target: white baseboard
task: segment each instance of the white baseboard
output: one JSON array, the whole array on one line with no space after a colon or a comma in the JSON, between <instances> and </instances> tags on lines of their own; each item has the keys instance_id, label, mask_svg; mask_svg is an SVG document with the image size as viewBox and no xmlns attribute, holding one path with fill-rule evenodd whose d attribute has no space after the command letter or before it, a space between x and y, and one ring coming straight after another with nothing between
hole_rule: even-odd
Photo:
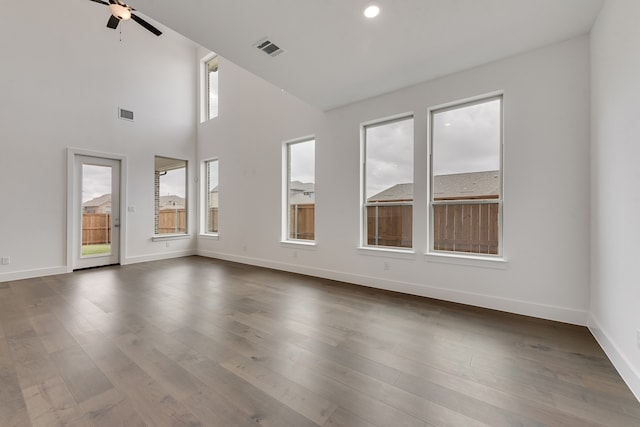
<instances>
[{"instance_id":1,"label":"white baseboard","mask_svg":"<svg viewBox=\"0 0 640 427\"><path fill-rule=\"evenodd\" d=\"M429 285L396 281L385 279L294 264L283 263L262 259L209 251L198 250L197 254L202 256L258 266L334 280L387 290L459 303L524 315L583 326L587 324L587 310L578 310L564 307L538 304L520 300L435 287Z\"/></svg>"},{"instance_id":2,"label":"white baseboard","mask_svg":"<svg viewBox=\"0 0 640 427\"><path fill-rule=\"evenodd\" d=\"M623 353L602 327L600 323L593 314L590 314L588 324L590 331L613 364L616 369L637 399L640 401L640 372L632 365L627 357Z\"/></svg>"},{"instance_id":3,"label":"white baseboard","mask_svg":"<svg viewBox=\"0 0 640 427\"><path fill-rule=\"evenodd\" d=\"M65 266L57 266L59 267L44 268L40 269L26 270L0 274L0 282L12 281L19 280L28 279L53 275L64 274L68 272L67 267Z\"/></svg>"},{"instance_id":4,"label":"white baseboard","mask_svg":"<svg viewBox=\"0 0 640 427\"><path fill-rule=\"evenodd\" d=\"M146 255L126 257L122 263L122 265L134 264L138 263L155 261L190 256L198 254L195 249L186 250L169 252Z\"/></svg>"}]
</instances>

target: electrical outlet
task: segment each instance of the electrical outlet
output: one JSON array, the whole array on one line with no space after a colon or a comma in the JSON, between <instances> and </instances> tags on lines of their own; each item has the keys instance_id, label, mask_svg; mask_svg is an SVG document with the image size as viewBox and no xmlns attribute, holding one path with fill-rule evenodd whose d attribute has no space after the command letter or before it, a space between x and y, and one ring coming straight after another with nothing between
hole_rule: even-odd
<instances>
[{"instance_id":1,"label":"electrical outlet","mask_svg":"<svg viewBox=\"0 0 640 427\"><path fill-rule=\"evenodd\" d=\"M390 270L390 264L388 262L384 262L384 270Z\"/></svg>"},{"instance_id":2,"label":"electrical outlet","mask_svg":"<svg viewBox=\"0 0 640 427\"><path fill-rule=\"evenodd\" d=\"M293 255L292 253L293 258L297 258L298 256L298 255L297 251L293 251Z\"/></svg>"},{"instance_id":3,"label":"electrical outlet","mask_svg":"<svg viewBox=\"0 0 640 427\"><path fill-rule=\"evenodd\" d=\"M0 260L0 264L3 265L9 265L11 261L11 258L9 257L2 257Z\"/></svg>"},{"instance_id":4,"label":"electrical outlet","mask_svg":"<svg viewBox=\"0 0 640 427\"><path fill-rule=\"evenodd\" d=\"M640 329L636 331L637 346L639 350L640 348Z\"/></svg>"},{"instance_id":5,"label":"electrical outlet","mask_svg":"<svg viewBox=\"0 0 640 427\"><path fill-rule=\"evenodd\" d=\"M165 244L168 249L171 245L169 241L165 242Z\"/></svg>"}]
</instances>

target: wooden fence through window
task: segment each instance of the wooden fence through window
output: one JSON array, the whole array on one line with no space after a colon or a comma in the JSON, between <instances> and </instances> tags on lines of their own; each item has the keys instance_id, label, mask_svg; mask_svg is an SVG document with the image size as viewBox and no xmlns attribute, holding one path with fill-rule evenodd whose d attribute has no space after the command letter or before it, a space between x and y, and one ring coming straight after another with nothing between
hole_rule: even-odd
<instances>
[{"instance_id":1,"label":"wooden fence through window","mask_svg":"<svg viewBox=\"0 0 640 427\"><path fill-rule=\"evenodd\" d=\"M90 214L84 213L82 216L82 245L105 244L111 242L111 214L105 213L98 213Z\"/></svg>"},{"instance_id":2,"label":"wooden fence through window","mask_svg":"<svg viewBox=\"0 0 640 427\"><path fill-rule=\"evenodd\" d=\"M434 250L488 254L498 254L499 230L499 203L466 203L436 204L433 209L434 217Z\"/></svg>"},{"instance_id":3,"label":"wooden fence through window","mask_svg":"<svg viewBox=\"0 0 640 427\"><path fill-rule=\"evenodd\" d=\"M437 204L433 206L434 250L490 254L498 254L499 228L499 203L479 203L469 202L467 203L449 203ZM411 247L412 231L412 205L404 204L390 204L386 205L367 206L367 244L394 247ZM290 205L290 239L314 240L315 204L310 204ZM85 245L111 243L111 214L83 214L82 244ZM159 234L186 233L186 209L170 209L159 211ZM218 228L218 208L213 208L210 214L210 224L216 232Z\"/></svg>"},{"instance_id":4,"label":"wooden fence through window","mask_svg":"<svg viewBox=\"0 0 640 427\"><path fill-rule=\"evenodd\" d=\"M158 234L165 234L186 233L186 208L181 208L179 209L163 209L159 211Z\"/></svg>"},{"instance_id":5,"label":"wooden fence through window","mask_svg":"<svg viewBox=\"0 0 640 427\"><path fill-rule=\"evenodd\" d=\"M209 213L207 221L207 232L212 233L218 232L218 207L213 207L209 208Z\"/></svg>"},{"instance_id":6,"label":"wooden fence through window","mask_svg":"<svg viewBox=\"0 0 640 427\"><path fill-rule=\"evenodd\" d=\"M300 240L315 240L315 204L298 204L296 205L290 205L290 223L289 238Z\"/></svg>"},{"instance_id":7,"label":"wooden fence through window","mask_svg":"<svg viewBox=\"0 0 640 427\"><path fill-rule=\"evenodd\" d=\"M412 210L413 206L410 204L380 204L378 205L367 206L367 244L373 246L380 246L403 247L408 248L412 247Z\"/></svg>"},{"instance_id":8,"label":"wooden fence through window","mask_svg":"<svg viewBox=\"0 0 640 427\"><path fill-rule=\"evenodd\" d=\"M111 214L93 214L83 213L82 218L82 245L90 245L110 243L112 235L111 224ZM158 234L186 233L186 209L167 209L159 211L159 227ZM217 228L217 210L216 208L215 223Z\"/></svg>"},{"instance_id":9,"label":"wooden fence through window","mask_svg":"<svg viewBox=\"0 0 640 427\"><path fill-rule=\"evenodd\" d=\"M433 212L433 250L488 254L498 254L499 230L499 202L483 203L470 201L462 203L444 203L434 205ZM367 244L373 246L412 247L412 205L396 203L367 206Z\"/></svg>"}]
</instances>

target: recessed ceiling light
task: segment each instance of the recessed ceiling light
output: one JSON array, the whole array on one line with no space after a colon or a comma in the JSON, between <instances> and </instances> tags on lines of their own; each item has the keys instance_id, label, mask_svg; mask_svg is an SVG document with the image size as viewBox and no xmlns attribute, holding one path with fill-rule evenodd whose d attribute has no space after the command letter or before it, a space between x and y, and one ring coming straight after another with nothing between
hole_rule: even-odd
<instances>
[{"instance_id":1,"label":"recessed ceiling light","mask_svg":"<svg viewBox=\"0 0 640 427\"><path fill-rule=\"evenodd\" d=\"M365 7L363 11L364 16L368 18L374 18L378 16L380 12L380 8L377 4L373 3L368 3Z\"/></svg>"}]
</instances>

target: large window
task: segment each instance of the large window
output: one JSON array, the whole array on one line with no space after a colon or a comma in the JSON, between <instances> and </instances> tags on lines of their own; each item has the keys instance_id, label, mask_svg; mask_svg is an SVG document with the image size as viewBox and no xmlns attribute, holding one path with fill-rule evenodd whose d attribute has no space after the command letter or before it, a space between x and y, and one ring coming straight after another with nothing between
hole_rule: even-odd
<instances>
[{"instance_id":1,"label":"large window","mask_svg":"<svg viewBox=\"0 0 640 427\"><path fill-rule=\"evenodd\" d=\"M205 63L206 97L205 104L206 102L206 117L208 120L218 116L218 79L219 57L215 56L206 62Z\"/></svg>"},{"instance_id":2,"label":"large window","mask_svg":"<svg viewBox=\"0 0 640 427\"><path fill-rule=\"evenodd\" d=\"M498 96L432 111L431 116L431 249L435 251L501 255L502 173L502 98Z\"/></svg>"},{"instance_id":3,"label":"large window","mask_svg":"<svg viewBox=\"0 0 640 427\"><path fill-rule=\"evenodd\" d=\"M183 160L158 156L155 157L155 234L159 235L172 234L186 234L187 230L187 201L186 197L187 189L187 161Z\"/></svg>"},{"instance_id":4,"label":"large window","mask_svg":"<svg viewBox=\"0 0 640 427\"><path fill-rule=\"evenodd\" d=\"M219 184L218 180L219 172L219 161L215 159L204 162L205 182L205 189L204 202L205 210L204 215L205 221L204 232L208 234L215 234L219 232L218 225L219 199Z\"/></svg>"},{"instance_id":5,"label":"large window","mask_svg":"<svg viewBox=\"0 0 640 427\"><path fill-rule=\"evenodd\" d=\"M285 211L286 221L286 240L294 240L313 241L315 237L315 139L302 140L285 144L286 166L286 207Z\"/></svg>"},{"instance_id":6,"label":"large window","mask_svg":"<svg viewBox=\"0 0 640 427\"><path fill-rule=\"evenodd\" d=\"M364 207L364 245L407 248L412 248L413 176L413 134L414 120L412 116L364 126L364 199L363 203Z\"/></svg>"}]
</instances>

